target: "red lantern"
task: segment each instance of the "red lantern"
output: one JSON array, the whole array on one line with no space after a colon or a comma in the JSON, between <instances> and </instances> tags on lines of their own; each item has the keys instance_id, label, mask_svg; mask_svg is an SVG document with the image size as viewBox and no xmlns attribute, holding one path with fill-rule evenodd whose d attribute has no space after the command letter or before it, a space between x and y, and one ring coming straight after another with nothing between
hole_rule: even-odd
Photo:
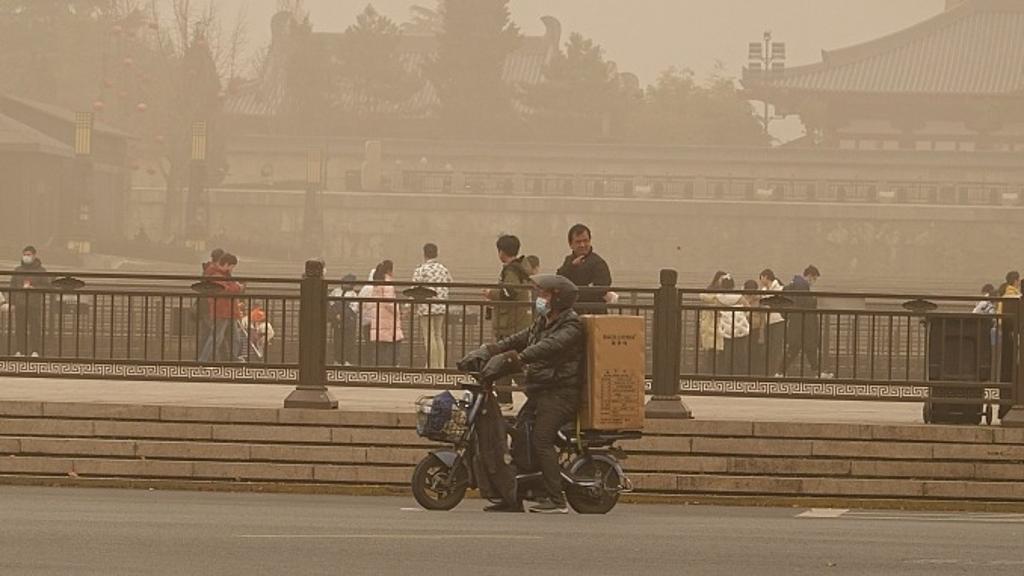
<instances>
[{"instance_id":1,"label":"red lantern","mask_svg":"<svg viewBox=\"0 0 1024 576\"><path fill-rule=\"evenodd\" d=\"M141 102L137 104L136 109L139 113L144 112L148 109L148 105L143 102Z\"/></svg>"},{"instance_id":2,"label":"red lantern","mask_svg":"<svg viewBox=\"0 0 1024 576\"><path fill-rule=\"evenodd\" d=\"M105 103L101 100L97 100L93 102L92 106L94 111L98 112L102 112L105 107Z\"/></svg>"},{"instance_id":3,"label":"red lantern","mask_svg":"<svg viewBox=\"0 0 1024 576\"><path fill-rule=\"evenodd\" d=\"M129 67L133 66L134 62L133 58L127 57L123 59L123 63L124 65Z\"/></svg>"},{"instance_id":4,"label":"red lantern","mask_svg":"<svg viewBox=\"0 0 1024 576\"><path fill-rule=\"evenodd\" d=\"M109 79L105 79L104 78L103 83L106 88L109 88L113 86L113 81Z\"/></svg>"}]
</instances>

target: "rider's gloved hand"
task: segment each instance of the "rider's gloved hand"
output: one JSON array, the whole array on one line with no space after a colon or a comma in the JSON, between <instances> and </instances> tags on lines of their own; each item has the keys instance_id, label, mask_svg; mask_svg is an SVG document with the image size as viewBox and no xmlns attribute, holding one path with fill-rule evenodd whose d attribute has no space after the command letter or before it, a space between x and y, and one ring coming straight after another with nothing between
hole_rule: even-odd
<instances>
[{"instance_id":1,"label":"rider's gloved hand","mask_svg":"<svg viewBox=\"0 0 1024 576\"><path fill-rule=\"evenodd\" d=\"M456 365L459 370L463 372L481 372L485 365L491 359L492 354L486 345L469 353L465 357L458 361Z\"/></svg>"},{"instance_id":2,"label":"rider's gloved hand","mask_svg":"<svg viewBox=\"0 0 1024 576\"><path fill-rule=\"evenodd\" d=\"M481 371L481 380L485 382L492 382L503 376L517 372L521 367L521 363L517 352L513 351L509 351L495 356L489 359Z\"/></svg>"}]
</instances>

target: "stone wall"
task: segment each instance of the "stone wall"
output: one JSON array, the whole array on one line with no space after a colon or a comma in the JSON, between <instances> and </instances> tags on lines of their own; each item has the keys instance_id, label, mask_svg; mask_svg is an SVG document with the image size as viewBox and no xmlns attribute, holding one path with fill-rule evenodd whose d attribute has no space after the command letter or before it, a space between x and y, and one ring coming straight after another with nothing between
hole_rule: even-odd
<instances>
[{"instance_id":1,"label":"stone wall","mask_svg":"<svg viewBox=\"0 0 1024 576\"><path fill-rule=\"evenodd\" d=\"M644 199L601 199L491 195L330 192L323 195L324 248L301 246L305 194L300 191L212 191L212 232L242 246L264 245L243 257L273 259L277 248L293 247L288 256L293 260L323 254L333 275L351 271L362 276L374 263L387 257L395 261L397 277L407 277L420 260L419 249L426 241L439 244L442 258L460 281L493 281L498 269L493 242L500 233L516 233L523 241L525 253L539 254L544 270L552 271L567 252L565 232L574 222L584 222L593 228L595 248L610 262L617 284L650 285L656 282L659 267L677 268L685 286L703 286L718 268L729 270L739 281L754 277L766 265L787 278L812 262L824 272L820 288L832 290L865 289L975 293L984 282L996 282L1008 269L1024 267L1013 249L1024 239L1020 231L1022 209L1014 207L971 207L801 203L754 203ZM130 197L128 230L159 230L163 195L157 191L135 190Z\"/></svg>"}]
</instances>

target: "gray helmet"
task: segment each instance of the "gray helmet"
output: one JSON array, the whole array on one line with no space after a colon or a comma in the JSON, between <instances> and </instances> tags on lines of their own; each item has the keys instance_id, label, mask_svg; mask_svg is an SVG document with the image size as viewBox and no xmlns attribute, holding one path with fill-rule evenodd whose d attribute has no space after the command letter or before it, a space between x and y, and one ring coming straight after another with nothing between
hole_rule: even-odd
<instances>
[{"instance_id":1,"label":"gray helmet","mask_svg":"<svg viewBox=\"0 0 1024 576\"><path fill-rule=\"evenodd\" d=\"M563 276L557 275L537 275L532 278L533 284L538 288L552 293L551 306L553 310L560 311L571 308L576 304L578 297L578 289L574 283Z\"/></svg>"}]
</instances>

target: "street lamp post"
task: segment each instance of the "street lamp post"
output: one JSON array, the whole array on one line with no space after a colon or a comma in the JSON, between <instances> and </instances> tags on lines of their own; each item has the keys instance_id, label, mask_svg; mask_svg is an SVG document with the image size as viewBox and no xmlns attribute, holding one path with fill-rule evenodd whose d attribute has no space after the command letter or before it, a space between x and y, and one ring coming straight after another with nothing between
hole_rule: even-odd
<instances>
[{"instance_id":1,"label":"street lamp post","mask_svg":"<svg viewBox=\"0 0 1024 576\"><path fill-rule=\"evenodd\" d=\"M326 164L323 149L315 148L307 151L306 164L306 188L303 223L304 248L319 256L323 249L323 230L322 191L326 178L325 170Z\"/></svg>"},{"instance_id":2,"label":"street lamp post","mask_svg":"<svg viewBox=\"0 0 1024 576\"><path fill-rule=\"evenodd\" d=\"M186 215L186 245L197 251L205 251L205 244L208 231L209 208L206 193L207 148L207 123L203 121L192 122L188 197Z\"/></svg>"},{"instance_id":3,"label":"street lamp post","mask_svg":"<svg viewBox=\"0 0 1024 576\"><path fill-rule=\"evenodd\" d=\"M748 69L751 74L759 76L765 80L784 71L786 58L786 44L781 42L773 42L771 31L765 31L762 42L753 42L749 44L748 61ZM771 119L769 104L766 98L763 102L764 106L764 116L763 123L765 135L769 135L769 126Z\"/></svg>"},{"instance_id":4,"label":"street lamp post","mask_svg":"<svg viewBox=\"0 0 1024 576\"><path fill-rule=\"evenodd\" d=\"M82 254L91 253L93 197L93 177L92 140L95 115L91 112L77 112L75 116L74 130L75 154L73 169L73 188L71 192L73 199L69 204L68 213L63 209L59 212L67 214L67 221L61 224L67 226L67 249L72 253Z\"/></svg>"}]
</instances>

